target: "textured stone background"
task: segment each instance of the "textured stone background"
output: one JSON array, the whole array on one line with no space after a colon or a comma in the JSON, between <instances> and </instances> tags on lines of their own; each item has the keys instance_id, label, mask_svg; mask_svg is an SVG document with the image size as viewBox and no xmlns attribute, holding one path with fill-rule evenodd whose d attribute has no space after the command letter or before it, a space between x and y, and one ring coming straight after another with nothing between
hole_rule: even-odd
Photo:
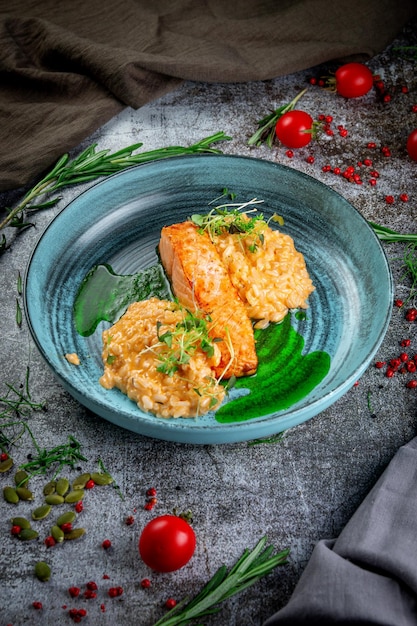
<instances>
[{"instance_id":1,"label":"textured stone background","mask_svg":"<svg viewBox=\"0 0 417 626\"><path fill-rule=\"evenodd\" d=\"M416 430L416 390L406 389L404 376L389 380L372 366L345 396L315 418L286 432L281 443L251 446L246 443L218 446L192 446L152 440L126 432L89 413L69 396L52 377L32 341L25 319L20 329L15 322L17 274L23 273L36 241L53 216L81 191L80 187L65 190L57 207L35 215L35 227L24 231L0 259L0 317L2 321L0 360L0 394L6 395L6 383L23 384L27 365L30 369L30 388L33 400L47 402L48 412L34 412L27 421L40 447L50 448L63 443L74 434L88 460L82 470L95 471L99 456L119 484L124 500L112 488L97 488L88 493L78 522L88 530L82 540L47 550L41 539L48 533L49 519L38 524L41 540L27 543L11 538L9 519L13 514L31 514L33 503L20 503L17 508L0 500L0 625L72 623L63 606L88 609L87 624L152 625L164 612L163 603L167 597L181 598L196 593L222 563L233 564L245 547L252 547L264 533L277 548L291 548L289 563L224 605L219 615L206 621L207 625L261 625L263 620L286 603L318 539L337 535L401 444L411 440ZM310 87L301 104L314 117L322 113L334 116L334 126L341 124L349 130L348 138L322 136L314 145L298 151L290 160L281 146L250 148L245 143L256 127L255 122L269 110L292 99L307 84L308 78L329 68L317 68L270 81L238 85L186 83L180 89L137 111L127 109L79 146L75 154L92 142L113 150L142 140L145 150L175 144L188 145L221 129L234 138L221 146L225 153L245 155L280 162L317 178L342 194L367 218L404 232L417 231L417 165L406 156L405 143L409 132L417 126L417 114L411 111L417 101L416 61L395 50L399 45L416 45L416 22L410 24L389 48L369 63L371 70L381 75L393 97L390 103L381 103L374 90L361 99L348 101L317 87ZM169 512L175 507L192 510L198 543L194 558L183 570L172 574L151 574L137 555L137 543L141 528L154 515ZM399 352L399 341L406 336L411 339L410 353L417 353L416 325L406 323L402 312L393 306L391 325L375 360L386 360ZM356 185L321 169L326 162L342 168L370 156L381 176L376 187ZM385 245L395 280L395 297L407 299L411 283L403 278L402 259L404 245ZM97 600L70 599L67 589L74 585L83 588L92 579L100 586ZM41 558L49 561L54 572L49 583L41 583L33 577L33 564ZM27 454L35 451L27 434L10 450L17 464L24 462ZM146 488L153 486L158 490L158 504L152 512L143 510ZM124 596L112 601L105 592L110 586L124 586ZM39 505L44 477L30 482ZM17 199L19 192L3 195L2 207ZM393 154L389 159L382 156L379 147L388 144ZM151 589L143 590L139 583L146 576L152 579ZM107 552L100 547L103 539L110 538L114 546ZM376 141L378 149L371 153L365 149L368 141ZM43 601L43 611L34 611L32 601ZM136 522L128 527L123 520L133 513ZM398 200L399 193L408 193L409 203ZM391 206L384 199L388 193L396 198ZM0 475L0 486L9 482L8 476ZM314 164L306 163L307 155L315 154ZM402 85L408 85L409 93L401 93ZM77 472L65 472L71 479Z\"/></svg>"}]
</instances>

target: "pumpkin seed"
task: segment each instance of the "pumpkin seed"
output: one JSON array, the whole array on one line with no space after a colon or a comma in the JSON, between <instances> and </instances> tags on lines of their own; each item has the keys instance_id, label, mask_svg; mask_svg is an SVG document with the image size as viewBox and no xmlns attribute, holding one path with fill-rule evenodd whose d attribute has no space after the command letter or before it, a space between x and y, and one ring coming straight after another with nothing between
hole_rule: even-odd
<instances>
[{"instance_id":1,"label":"pumpkin seed","mask_svg":"<svg viewBox=\"0 0 417 626\"><path fill-rule=\"evenodd\" d=\"M31 528L23 528L19 534L18 533L18 538L22 540L30 540L37 539L39 535L37 531Z\"/></svg>"},{"instance_id":2,"label":"pumpkin seed","mask_svg":"<svg viewBox=\"0 0 417 626\"><path fill-rule=\"evenodd\" d=\"M26 487L16 487L16 491L18 496L20 500L26 501L30 501L34 500L32 491L30 490Z\"/></svg>"},{"instance_id":3,"label":"pumpkin seed","mask_svg":"<svg viewBox=\"0 0 417 626\"><path fill-rule=\"evenodd\" d=\"M45 503L47 504L54 505L58 505L64 503L64 497L56 493L54 493L49 495L45 496Z\"/></svg>"},{"instance_id":4,"label":"pumpkin seed","mask_svg":"<svg viewBox=\"0 0 417 626\"><path fill-rule=\"evenodd\" d=\"M57 543L59 543L63 542L64 538L64 533L61 528L57 525L55 525L51 527L51 534Z\"/></svg>"},{"instance_id":5,"label":"pumpkin seed","mask_svg":"<svg viewBox=\"0 0 417 626\"><path fill-rule=\"evenodd\" d=\"M18 526L22 529L29 529L31 526L30 521L23 517L13 517L11 520L12 527L14 525Z\"/></svg>"},{"instance_id":6,"label":"pumpkin seed","mask_svg":"<svg viewBox=\"0 0 417 626\"><path fill-rule=\"evenodd\" d=\"M3 461L0 462L0 473L3 473L7 471L13 466L14 462L12 458L10 457L9 457Z\"/></svg>"},{"instance_id":7,"label":"pumpkin seed","mask_svg":"<svg viewBox=\"0 0 417 626\"><path fill-rule=\"evenodd\" d=\"M52 508L50 504L45 504L38 507L33 511L32 512L32 519L35 520L39 520L43 519L47 517L51 511Z\"/></svg>"},{"instance_id":8,"label":"pumpkin seed","mask_svg":"<svg viewBox=\"0 0 417 626\"><path fill-rule=\"evenodd\" d=\"M65 533L64 534L64 539L67 540L74 540L79 538L85 534L85 529L83 528L75 528L70 531L71 532Z\"/></svg>"},{"instance_id":9,"label":"pumpkin seed","mask_svg":"<svg viewBox=\"0 0 417 626\"><path fill-rule=\"evenodd\" d=\"M94 482L95 484L100 485L108 485L112 483L113 482L113 478L107 473L103 472L103 473L96 472L91 474L91 478Z\"/></svg>"},{"instance_id":10,"label":"pumpkin seed","mask_svg":"<svg viewBox=\"0 0 417 626\"><path fill-rule=\"evenodd\" d=\"M50 495L54 493L55 493L56 481L50 481L44 486L43 491L43 495L46 496Z\"/></svg>"},{"instance_id":11,"label":"pumpkin seed","mask_svg":"<svg viewBox=\"0 0 417 626\"><path fill-rule=\"evenodd\" d=\"M84 489L76 489L78 490L73 490L68 493L65 497L65 502L68 503L75 503L83 499L84 495Z\"/></svg>"},{"instance_id":12,"label":"pumpkin seed","mask_svg":"<svg viewBox=\"0 0 417 626\"><path fill-rule=\"evenodd\" d=\"M65 496L69 489L70 484L68 479L64 478L60 478L57 482L55 487L56 493L57 493L62 496Z\"/></svg>"},{"instance_id":13,"label":"pumpkin seed","mask_svg":"<svg viewBox=\"0 0 417 626\"><path fill-rule=\"evenodd\" d=\"M17 504L20 500L15 488L10 486L5 486L3 489L3 495L6 502L10 503Z\"/></svg>"},{"instance_id":14,"label":"pumpkin seed","mask_svg":"<svg viewBox=\"0 0 417 626\"><path fill-rule=\"evenodd\" d=\"M45 562L44 561L40 561L35 564L35 574L38 579L43 582L45 582L49 580L51 573L51 569L49 565Z\"/></svg>"},{"instance_id":15,"label":"pumpkin seed","mask_svg":"<svg viewBox=\"0 0 417 626\"><path fill-rule=\"evenodd\" d=\"M26 471L22 470L18 470L16 473L14 478L16 486L21 486L28 481L29 477L29 476ZM27 483L26 485L27 488Z\"/></svg>"},{"instance_id":16,"label":"pumpkin seed","mask_svg":"<svg viewBox=\"0 0 417 626\"><path fill-rule=\"evenodd\" d=\"M59 527L60 526L65 523L71 523L76 519L76 515L74 511L67 511L61 515L57 518L56 523Z\"/></svg>"},{"instance_id":17,"label":"pumpkin seed","mask_svg":"<svg viewBox=\"0 0 417 626\"><path fill-rule=\"evenodd\" d=\"M72 484L72 489L75 490L83 489L90 478L90 473L84 473L75 478Z\"/></svg>"}]
</instances>

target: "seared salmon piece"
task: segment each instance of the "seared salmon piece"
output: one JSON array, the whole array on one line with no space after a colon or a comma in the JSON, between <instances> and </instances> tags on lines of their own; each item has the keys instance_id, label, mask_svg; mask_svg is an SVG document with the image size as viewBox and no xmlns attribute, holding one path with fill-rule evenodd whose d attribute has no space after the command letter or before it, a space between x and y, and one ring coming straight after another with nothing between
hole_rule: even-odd
<instances>
[{"instance_id":1,"label":"seared salmon piece","mask_svg":"<svg viewBox=\"0 0 417 626\"><path fill-rule=\"evenodd\" d=\"M222 262L218 253L207 233L198 231L198 227L189 221L163 227L159 244L159 254L175 295L181 304L193 312L199 309L210 315L212 321L209 333L212 339L218 338L222 340L215 344L221 352L220 362L214 369L216 377L229 378L234 375L238 377L255 373L257 368L258 360L256 355L253 328L244 305L231 281L228 273Z\"/></svg>"}]
</instances>

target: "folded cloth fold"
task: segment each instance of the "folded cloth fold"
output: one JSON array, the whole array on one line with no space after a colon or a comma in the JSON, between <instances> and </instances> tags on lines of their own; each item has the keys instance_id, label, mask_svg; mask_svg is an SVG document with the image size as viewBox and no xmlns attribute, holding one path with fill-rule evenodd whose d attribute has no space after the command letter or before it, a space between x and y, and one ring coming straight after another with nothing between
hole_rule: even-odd
<instances>
[{"instance_id":1,"label":"folded cloth fold","mask_svg":"<svg viewBox=\"0 0 417 626\"><path fill-rule=\"evenodd\" d=\"M192 0L117 0L104 4L99 0L60 2L53 0L16 0L0 11L0 191L21 187L51 166L60 155L79 144L82 140L127 106L137 108L175 88L184 80L212 82L243 82L269 79L301 70L326 62L353 58L367 60L387 46L408 20L417 15L416 0L352 0L346 10L340 8L340 3L326 0L230 0L206 0L199 2Z\"/></svg>"},{"instance_id":2,"label":"folded cloth fold","mask_svg":"<svg viewBox=\"0 0 417 626\"><path fill-rule=\"evenodd\" d=\"M417 625L417 437L399 449L389 465L336 540L323 540L318 543L288 604L264 622L264 626L341 625L411 626Z\"/></svg>"}]
</instances>

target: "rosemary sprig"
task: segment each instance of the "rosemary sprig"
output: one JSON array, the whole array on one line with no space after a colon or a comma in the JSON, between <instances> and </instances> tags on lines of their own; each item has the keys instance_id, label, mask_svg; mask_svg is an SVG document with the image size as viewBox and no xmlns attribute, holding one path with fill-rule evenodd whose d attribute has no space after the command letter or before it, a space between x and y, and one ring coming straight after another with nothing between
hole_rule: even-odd
<instances>
[{"instance_id":1,"label":"rosemary sprig","mask_svg":"<svg viewBox=\"0 0 417 626\"><path fill-rule=\"evenodd\" d=\"M248 145L260 146L263 142L270 148L272 147L275 136L275 127L277 122L280 117L289 111L293 110L299 99L306 93L307 89L303 89L293 100L286 104L282 105L265 116L257 122L258 126L258 130L251 136L247 142Z\"/></svg>"},{"instance_id":2,"label":"rosemary sprig","mask_svg":"<svg viewBox=\"0 0 417 626\"><path fill-rule=\"evenodd\" d=\"M274 546L266 546L267 538L263 536L252 550L246 549L233 567L229 571L225 564L221 566L210 580L190 602L186 598L153 625L156 626L176 626L188 623L192 620L202 618L220 611L220 603L254 584L262 577L268 574L278 566L286 564L289 550L285 549L274 555Z\"/></svg>"},{"instance_id":3,"label":"rosemary sprig","mask_svg":"<svg viewBox=\"0 0 417 626\"><path fill-rule=\"evenodd\" d=\"M416 294L417 290L417 243L409 243L406 248L404 253L402 269L404 269L404 273L402 279L409 277L411 281L411 286L409 296L409 300L413 298Z\"/></svg>"},{"instance_id":4,"label":"rosemary sprig","mask_svg":"<svg viewBox=\"0 0 417 626\"><path fill-rule=\"evenodd\" d=\"M417 242L417 233L406 233L404 234L399 232L370 221L367 221L372 228L380 240L384 241L385 243L404 242Z\"/></svg>"},{"instance_id":5,"label":"rosemary sprig","mask_svg":"<svg viewBox=\"0 0 417 626\"><path fill-rule=\"evenodd\" d=\"M174 156L199 153L222 153L219 149L212 147L212 144L232 138L220 131L188 147L178 146L170 146L136 154L132 153L144 144L137 143L110 154L108 149L96 151L97 144L91 145L75 158L71 160L68 153L62 155L55 165L45 177L29 190L15 208L8 210L8 215L0 224L0 230L9 225L21 228L31 225L23 220L23 212L34 211L51 207L57 203L60 198L56 198L46 202L38 203L38 199L48 194L54 193L66 186L88 182L104 176L110 175L137 164L148 162ZM0 251L6 248L3 236Z\"/></svg>"}]
</instances>

